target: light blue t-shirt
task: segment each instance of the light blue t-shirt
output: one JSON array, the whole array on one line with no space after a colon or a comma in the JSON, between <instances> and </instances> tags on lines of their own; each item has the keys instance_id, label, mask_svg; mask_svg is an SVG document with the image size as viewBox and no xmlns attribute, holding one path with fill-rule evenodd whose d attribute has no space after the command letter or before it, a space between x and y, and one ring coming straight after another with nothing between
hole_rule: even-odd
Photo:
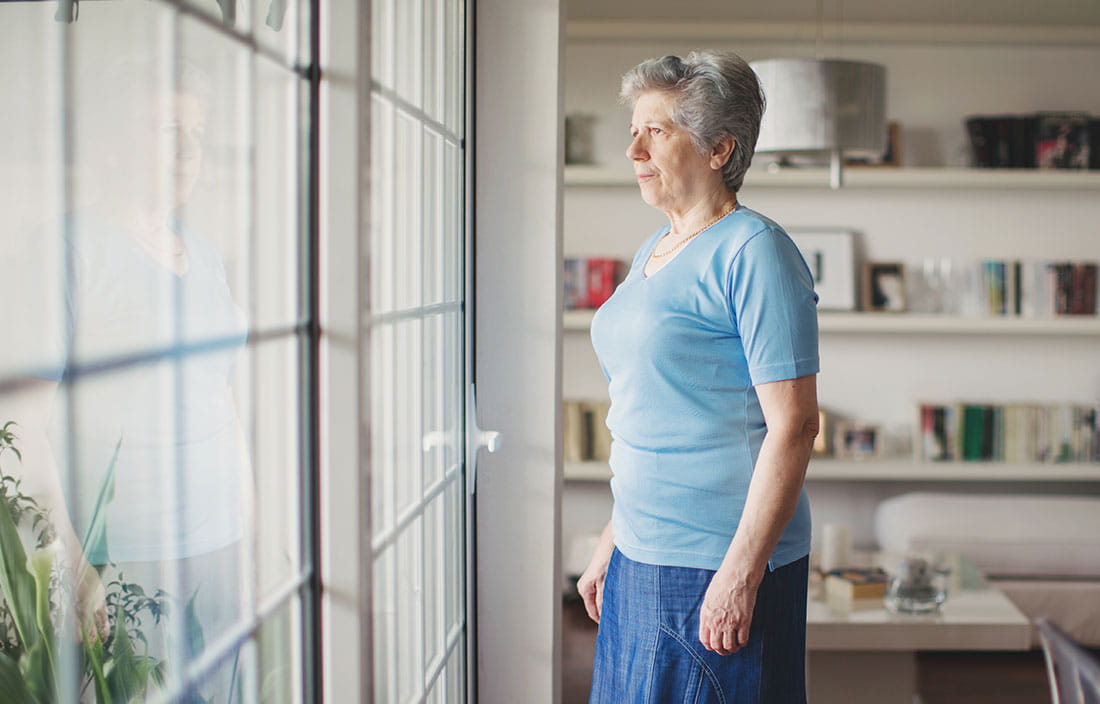
<instances>
[{"instance_id":1,"label":"light blue t-shirt","mask_svg":"<svg viewBox=\"0 0 1100 704\"><path fill-rule=\"evenodd\" d=\"M811 273L794 243L776 223L740 204L731 214L687 243L670 262L647 279L642 272L653 248L668 227L653 234L637 252L627 277L594 316L591 340L609 384L611 403L607 423L613 438L610 461L614 502L612 524L616 545L628 558L645 563L717 570L739 524L766 426L754 385L816 374L819 370L816 302ZM768 564L774 569L807 555L810 547L810 513L805 491Z\"/></svg>"}]
</instances>

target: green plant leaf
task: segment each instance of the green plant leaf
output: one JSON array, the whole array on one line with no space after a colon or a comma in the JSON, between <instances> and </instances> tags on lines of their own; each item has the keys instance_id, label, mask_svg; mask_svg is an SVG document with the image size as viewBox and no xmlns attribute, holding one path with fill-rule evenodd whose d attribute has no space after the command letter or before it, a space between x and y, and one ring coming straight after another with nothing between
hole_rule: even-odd
<instances>
[{"instance_id":1,"label":"green plant leaf","mask_svg":"<svg viewBox=\"0 0 1100 704\"><path fill-rule=\"evenodd\" d=\"M50 677L57 672L53 652L53 629L50 611L50 578L54 562L54 553L52 549L48 548L34 552L28 562L34 580L35 588L35 622L38 630L36 646L42 649Z\"/></svg>"},{"instance_id":2,"label":"green plant leaf","mask_svg":"<svg viewBox=\"0 0 1100 704\"><path fill-rule=\"evenodd\" d=\"M121 436L117 443L100 488L90 522L81 543L81 548L85 554L106 554L101 548L106 544L106 507L114 497L115 489L114 477L116 464L122 440Z\"/></svg>"},{"instance_id":3,"label":"green plant leaf","mask_svg":"<svg viewBox=\"0 0 1100 704\"><path fill-rule=\"evenodd\" d=\"M195 658L202 653L205 644L203 630L196 612L195 603L197 588L190 598L184 610L184 624L186 640L184 646L189 660Z\"/></svg>"},{"instance_id":4,"label":"green plant leaf","mask_svg":"<svg viewBox=\"0 0 1100 704\"><path fill-rule=\"evenodd\" d=\"M98 637L89 633L84 633L84 650L95 687L97 704L114 704L108 688L103 663L104 655L103 644Z\"/></svg>"},{"instance_id":5,"label":"green plant leaf","mask_svg":"<svg viewBox=\"0 0 1100 704\"><path fill-rule=\"evenodd\" d=\"M21 666L26 686L40 702L57 702L57 687L56 672L52 666L52 659L47 649L45 641L39 640L36 644L27 650L22 659Z\"/></svg>"},{"instance_id":6,"label":"green plant leaf","mask_svg":"<svg viewBox=\"0 0 1100 704\"><path fill-rule=\"evenodd\" d=\"M17 663L5 654L0 653L0 690L3 694L5 704L39 704L27 687L22 673Z\"/></svg>"},{"instance_id":7,"label":"green plant leaf","mask_svg":"<svg viewBox=\"0 0 1100 704\"><path fill-rule=\"evenodd\" d=\"M115 626L115 632L112 639L111 656L111 668L106 674L107 683L113 699L121 704L128 704L144 691L145 683L142 670L138 666L137 659L125 623L125 619L117 619Z\"/></svg>"},{"instance_id":8,"label":"green plant leaf","mask_svg":"<svg viewBox=\"0 0 1100 704\"><path fill-rule=\"evenodd\" d=\"M34 578L27 569L27 558L15 523L6 502L0 502L0 591L6 600L22 645L25 650L29 650L38 642L37 631L35 625L35 611L36 599Z\"/></svg>"}]
</instances>

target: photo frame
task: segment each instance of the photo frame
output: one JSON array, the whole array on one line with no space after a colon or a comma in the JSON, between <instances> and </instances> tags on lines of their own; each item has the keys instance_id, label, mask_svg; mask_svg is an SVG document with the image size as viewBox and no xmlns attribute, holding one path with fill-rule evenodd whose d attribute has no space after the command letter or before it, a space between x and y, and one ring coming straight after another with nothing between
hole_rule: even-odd
<instances>
[{"instance_id":1,"label":"photo frame","mask_svg":"<svg viewBox=\"0 0 1100 704\"><path fill-rule=\"evenodd\" d=\"M814 280L814 288L819 297L818 310L853 311L856 305L855 234L849 231L798 231L789 233L809 267Z\"/></svg>"},{"instance_id":2,"label":"photo frame","mask_svg":"<svg viewBox=\"0 0 1100 704\"><path fill-rule=\"evenodd\" d=\"M907 308L904 264L897 262L878 262L870 261L863 264L861 310L875 312L904 312Z\"/></svg>"},{"instance_id":3,"label":"photo frame","mask_svg":"<svg viewBox=\"0 0 1100 704\"><path fill-rule=\"evenodd\" d=\"M836 422L834 428L834 453L837 458L846 459L864 459L882 456L883 435L879 425L849 422Z\"/></svg>"}]
</instances>

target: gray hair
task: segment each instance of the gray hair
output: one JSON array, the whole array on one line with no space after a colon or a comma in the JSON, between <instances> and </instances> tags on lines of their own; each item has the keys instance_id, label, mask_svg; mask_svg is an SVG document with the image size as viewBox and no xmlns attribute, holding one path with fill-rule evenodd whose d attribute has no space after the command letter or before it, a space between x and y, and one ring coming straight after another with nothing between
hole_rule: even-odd
<instances>
[{"instance_id":1,"label":"gray hair","mask_svg":"<svg viewBox=\"0 0 1100 704\"><path fill-rule=\"evenodd\" d=\"M620 99L632 106L643 93L661 91L674 96L674 107L670 117L674 124L690 133L693 145L702 154L707 154L722 138L731 137L736 141L733 152L722 170L723 182L732 193L740 191L745 174L751 163L765 107L765 97L757 76L745 61L735 53L719 51L693 51L684 59L673 55L643 61L625 74L621 82Z\"/></svg>"}]
</instances>

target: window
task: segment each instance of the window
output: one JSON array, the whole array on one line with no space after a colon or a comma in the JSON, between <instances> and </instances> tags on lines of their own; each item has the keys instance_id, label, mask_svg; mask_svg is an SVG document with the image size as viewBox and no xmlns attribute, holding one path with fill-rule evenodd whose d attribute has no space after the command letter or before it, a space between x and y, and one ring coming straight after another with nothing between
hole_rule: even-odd
<instances>
[{"instance_id":1,"label":"window","mask_svg":"<svg viewBox=\"0 0 1100 704\"><path fill-rule=\"evenodd\" d=\"M0 347L0 420L14 436L0 458L8 507L30 507L19 496L35 497L56 528L42 531L31 510L20 514L21 546L43 568L38 583L19 561L13 542L2 543L6 610L0 616L0 675L14 674L31 693L58 686L47 698L65 702L138 692L147 701L296 702L312 698L313 588L312 385L310 226L310 108L311 4L303 2L245 2L233 13L216 2L128 1L80 4L79 19L68 26L55 22L58 2L1 3L0 197L5 344ZM64 634L72 613L87 613L89 626L106 617L103 641L74 642ZM49 624L35 614L36 594L50 596ZM0 505L0 542L11 524L13 512Z\"/></svg>"}]
</instances>

